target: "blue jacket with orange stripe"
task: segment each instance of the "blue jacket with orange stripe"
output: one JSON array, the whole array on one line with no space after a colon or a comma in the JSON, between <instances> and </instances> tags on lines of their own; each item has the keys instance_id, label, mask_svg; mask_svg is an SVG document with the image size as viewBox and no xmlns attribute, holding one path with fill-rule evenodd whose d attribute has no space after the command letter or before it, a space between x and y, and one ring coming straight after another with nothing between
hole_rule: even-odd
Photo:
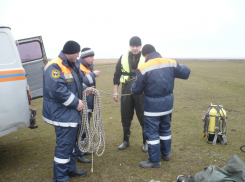
<instances>
[{"instance_id":1,"label":"blue jacket with orange stripe","mask_svg":"<svg viewBox=\"0 0 245 182\"><path fill-rule=\"evenodd\" d=\"M92 86L96 86L95 78L96 76L94 72L92 71L94 71L93 67L93 63L92 65L88 65L86 61L85 61L81 56L79 60L80 64L80 69L82 70L84 78L83 76L83 82L86 86L90 87ZM92 112L93 109L94 95L89 95L87 98L87 100L88 112Z\"/></svg>"},{"instance_id":2,"label":"blue jacket with orange stripe","mask_svg":"<svg viewBox=\"0 0 245 182\"><path fill-rule=\"evenodd\" d=\"M172 113L173 109L174 93L173 95L174 83L175 78L188 79L190 73L190 69L186 66L180 64L174 60L163 58L161 56L157 51L148 55L145 63L136 70L137 74L137 78L132 85L131 92L138 95L143 92L145 93L144 110L144 116L161 116L166 115Z\"/></svg>"},{"instance_id":3,"label":"blue jacket with orange stripe","mask_svg":"<svg viewBox=\"0 0 245 182\"><path fill-rule=\"evenodd\" d=\"M73 65L69 62L65 56L61 50L61 52L58 57L52 60L46 65L44 69L43 80L43 120L49 124L56 126L69 127L75 127L81 123L80 112L76 109L80 100L78 99L82 100L82 91L87 87L83 83L83 77L79 67L80 66L78 61Z\"/></svg>"}]
</instances>

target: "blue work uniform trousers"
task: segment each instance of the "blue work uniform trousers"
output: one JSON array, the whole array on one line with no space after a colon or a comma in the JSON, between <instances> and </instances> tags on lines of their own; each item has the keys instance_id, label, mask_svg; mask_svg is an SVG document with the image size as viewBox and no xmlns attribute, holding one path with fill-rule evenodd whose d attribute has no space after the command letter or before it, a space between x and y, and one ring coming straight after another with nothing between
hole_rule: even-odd
<instances>
[{"instance_id":1,"label":"blue work uniform trousers","mask_svg":"<svg viewBox=\"0 0 245 182\"><path fill-rule=\"evenodd\" d=\"M84 152L81 152L77 144L77 143L76 141L75 152L73 154L74 158L76 156L83 156L84 154ZM92 113L93 112L88 112L88 121L90 125L90 120ZM86 138L86 134L85 132L82 136L82 141Z\"/></svg>"},{"instance_id":2,"label":"blue work uniform trousers","mask_svg":"<svg viewBox=\"0 0 245 182\"><path fill-rule=\"evenodd\" d=\"M161 158L161 154L165 156L169 155L171 151L171 131L170 126L171 128L171 122L172 114L167 114L169 115L150 117L152 116L145 116L145 120L144 137L145 137L148 144L148 148L149 160L152 162L160 162Z\"/></svg>"},{"instance_id":3,"label":"blue work uniform trousers","mask_svg":"<svg viewBox=\"0 0 245 182\"><path fill-rule=\"evenodd\" d=\"M69 173L77 170L75 163L74 157L72 157L72 154L74 150L76 143L77 133L78 127L65 127L55 126L56 138L56 143L54 161L53 180L54 182L67 181L69 178Z\"/></svg>"}]
</instances>

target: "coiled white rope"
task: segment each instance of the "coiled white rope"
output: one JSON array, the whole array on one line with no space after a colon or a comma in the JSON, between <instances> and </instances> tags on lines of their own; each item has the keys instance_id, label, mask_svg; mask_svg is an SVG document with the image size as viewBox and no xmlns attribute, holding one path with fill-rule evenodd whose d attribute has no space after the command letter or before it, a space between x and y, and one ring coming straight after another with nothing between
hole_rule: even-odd
<instances>
[{"instance_id":1,"label":"coiled white rope","mask_svg":"<svg viewBox=\"0 0 245 182\"><path fill-rule=\"evenodd\" d=\"M80 113L81 119L81 124L78 129L77 139L77 143L79 148L82 152L86 152L91 151L92 153L92 163L91 172L93 172L93 151L96 151L97 156L101 156L104 152L105 148L105 134L102 120L101 109L101 100L99 91L100 92L101 92L108 95L114 95L109 93L103 92L91 87L87 87L83 92L83 103L85 107L83 109ZM89 90L93 92L94 96L94 102L93 117L92 121L89 126L88 118L86 94L87 90ZM83 142L82 140L82 136L84 132L86 135L86 140L85 138ZM99 154L98 155L98 150L102 147L103 147L103 151ZM118 94L121 96L133 95L130 93L128 94ZM135 77L134 79L130 79L127 83L130 81L135 80Z\"/></svg>"},{"instance_id":2,"label":"coiled white rope","mask_svg":"<svg viewBox=\"0 0 245 182\"><path fill-rule=\"evenodd\" d=\"M94 88L88 87L83 92L83 102L85 106L81 112L80 115L82 119L81 125L79 127L77 137L77 141L79 149L83 152L85 152L92 151L92 163L91 172L93 172L93 151L97 151L96 152L97 156L101 156L104 152L105 148L105 134L102 120L101 111L101 100L99 91ZM89 126L88 117L86 95L87 90L93 91L94 95L94 101L93 118ZM86 138L83 142L82 140L82 136L84 132L86 134ZM103 146L103 150L99 155L98 151Z\"/></svg>"}]
</instances>

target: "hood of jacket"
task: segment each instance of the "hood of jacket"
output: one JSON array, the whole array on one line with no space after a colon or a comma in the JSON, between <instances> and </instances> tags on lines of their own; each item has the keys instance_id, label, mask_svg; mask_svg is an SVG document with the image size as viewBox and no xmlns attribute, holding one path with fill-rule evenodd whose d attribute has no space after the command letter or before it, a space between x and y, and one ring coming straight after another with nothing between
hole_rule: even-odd
<instances>
[{"instance_id":1,"label":"hood of jacket","mask_svg":"<svg viewBox=\"0 0 245 182\"><path fill-rule=\"evenodd\" d=\"M81 62L83 66L91 70L92 72L93 70L93 64L89 65L81 56L79 59L80 64Z\"/></svg>"}]
</instances>

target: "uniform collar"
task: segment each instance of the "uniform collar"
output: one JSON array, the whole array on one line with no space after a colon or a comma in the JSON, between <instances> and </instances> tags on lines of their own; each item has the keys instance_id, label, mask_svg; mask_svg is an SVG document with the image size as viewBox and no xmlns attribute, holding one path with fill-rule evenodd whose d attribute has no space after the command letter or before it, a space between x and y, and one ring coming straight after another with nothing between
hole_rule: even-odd
<instances>
[{"instance_id":1,"label":"uniform collar","mask_svg":"<svg viewBox=\"0 0 245 182\"><path fill-rule=\"evenodd\" d=\"M58 57L62 59L62 64L65 66L71 67L69 63L68 65L68 61L69 61L64 54L62 50L58 56ZM74 64L76 68L79 68L80 64L78 60L76 60L75 64Z\"/></svg>"},{"instance_id":2,"label":"uniform collar","mask_svg":"<svg viewBox=\"0 0 245 182\"><path fill-rule=\"evenodd\" d=\"M146 62L151 59L158 58L162 58L162 56L157 52L152 52L154 53L150 53L147 57L145 61Z\"/></svg>"},{"instance_id":3,"label":"uniform collar","mask_svg":"<svg viewBox=\"0 0 245 182\"><path fill-rule=\"evenodd\" d=\"M93 66L93 64L89 65L81 56L79 59L79 62L85 67L91 70Z\"/></svg>"},{"instance_id":4,"label":"uniform collar","mask_svg":"<svg viewBox=\"0 0 245 182\"><path fill-rule=\"evenodd\" d=\"M68 64L68 60L64 54L62 50L58 56L58 57L62 59L62 64L66 66L70 66Z\"/></svg>"}]
</instances>

